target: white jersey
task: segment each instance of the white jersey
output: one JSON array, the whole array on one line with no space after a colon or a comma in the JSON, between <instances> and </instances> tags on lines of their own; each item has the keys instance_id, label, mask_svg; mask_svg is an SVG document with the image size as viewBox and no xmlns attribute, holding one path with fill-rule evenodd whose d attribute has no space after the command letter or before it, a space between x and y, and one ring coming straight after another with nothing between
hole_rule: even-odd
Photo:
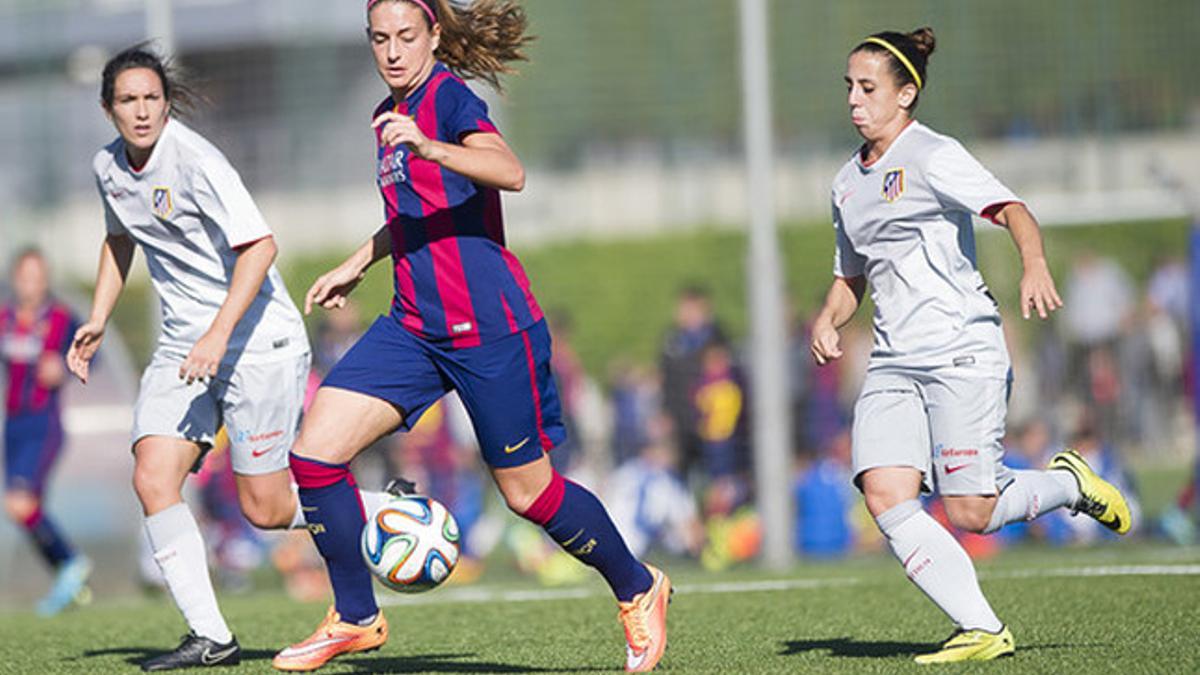
<instances>
[{"instance_id":1,"label":"white jersey","mask_svg":"<svg viewBox=\"0 0 1200 675\"><path fill-rule=\"evenodd\" d=\"M144 251L152 282L161 301L162 319L158 350L164 357L183 359L209 328L227 296L237 256L236 248L272 234L236 171L215 146L177 120L169 119L146 165L137 171L129 165L124 141L120 137L94 155L93 166L105 211L107 233L130 236ZM310 350L300 314L288 294L276 267L272 265L260 290L232 334L223 362L264 362L297 356Z\"/></svg>"},{"instance_id":2,"label":"white jersey","mask_svg":"<svg viewBox=\"0 0 1200 675\"><path fill-rule=\"evenodd\" d=\"M845 278L866 275L875 307L874 324L875 341L870 367L936 368L942 366L963 366L1002 378L1010 367L997 305L977 269L972 214L982 214L992 206L1020 200L952 138L937 133L914 121L906 127L882 156L867 167L857 152L837 174L832 188L833 218L836 234L834 274Z\"/></svg>"}]
</instances>

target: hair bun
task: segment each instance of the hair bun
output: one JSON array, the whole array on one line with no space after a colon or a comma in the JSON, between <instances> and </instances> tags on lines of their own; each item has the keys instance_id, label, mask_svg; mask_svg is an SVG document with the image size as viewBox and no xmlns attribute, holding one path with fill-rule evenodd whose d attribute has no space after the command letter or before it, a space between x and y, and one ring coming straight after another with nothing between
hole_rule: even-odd
<instances>
[{"instance_id":1,"label":"hair bun","mask_svg":"<svg viewBox=\"0 0 1200 675\"><path fill-rule=\"evenodd\" d=\"M926 26L918 28L907 34L907 36L914 44L918 52L927 59L935 51L936 43L933 28Z\"/></svg>"}]
</instances>

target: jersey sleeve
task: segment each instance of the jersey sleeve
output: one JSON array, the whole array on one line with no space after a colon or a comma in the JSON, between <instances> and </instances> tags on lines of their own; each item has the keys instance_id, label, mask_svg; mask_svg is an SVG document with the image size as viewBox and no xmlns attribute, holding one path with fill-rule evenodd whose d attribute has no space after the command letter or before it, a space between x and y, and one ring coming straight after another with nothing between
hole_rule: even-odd
<instances>
[{"instance_id":1,"label":"jersey sleeve","mask_svg":"<svg viewBox=\"0 0 1200 675\"><path fill-rule=\"evenodd\" d=\"M833 220L836 237L833 268L833 274L838 277L849 278L860 276L864 273L865 263L865 258L854 250L852 245L845 233L840 210L834 205L833 210Z\"/></svg>"},{"instance_id":2,"label":"jersey sleeve","mask_svg":"<svg viewBox=\"0 0 1200 675\"><path fill-rule=\"evenodd\" d=\"M96 185L101 202L103 206L105 222L105 227L107 235L118 236L127 235L126 229L116 214L113 210L106 197L105 192L99 178L97 177Z\"/></svg>"},{"instance_id":3,"label":"jersey sleeve","mask_svg":"<svg viewBox=\"0 0 1200 675\"><path fill-rule=\"evenodd\" d=\"M489 117L487 104L464 84L451 78L437 92L438 117L444 139L454 142L459 142L467 135L478 132L491 133L500 133Z\"/></svg>"},{"instance_id":4,"label":"jersey sleeve","mask_svg":"<svg viewBox=\"0 0 1200 675\"><path fill-rule=\"evenodd\" d=\"M997 179L958 142L952 140L932 153L926 167L926 176L931 189L942 204L951 209L967 211L982 216L990 207L1000 204L1022 201Z\"/></svg>"},{"instance_id":5,"label":"jersey sleeve","mask_svg":"<svg viewBox=\"0 0 1200 675\"><path fill-rule=\"evenodd\" d=\"M194 198L202 213L221 229L230 247L235 248L272 235L271 231L235 169L226 161L207 158L200 163L193 177Z\"/></svg>"}]
</instances>

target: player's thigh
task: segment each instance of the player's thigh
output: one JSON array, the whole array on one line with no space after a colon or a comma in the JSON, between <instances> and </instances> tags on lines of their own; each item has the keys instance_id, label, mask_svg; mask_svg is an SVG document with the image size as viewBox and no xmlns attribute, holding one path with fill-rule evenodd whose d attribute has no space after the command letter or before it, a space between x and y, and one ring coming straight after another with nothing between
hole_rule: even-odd
<instances>
[{"instance_id":1,"label":"player's thigh","mask_svg":"<svg viewBox=\"0 0 1200 675\"><path fill-rule=\"evenodd\" d=\"M404 419L402 411L389 402L358 392L323 386L319 389L302 423L300 432L292 451L298 456L336 464L346 463L381 437L394 431Z\"/></svg>"},{"instance_id":2,"label":"player's thigh","mask_svg":"<svg viewBox=\"0 0 1200 675\"><path fill-rule=\"evenodd\" d=\"M206 452L211 447L220 423L219 395L225 386L220 382L194 382L190 384L178 377L179 362L156 355L143 374L134 411L134 419L131 434L131 446L136 448L143 439L154 437L172 438L196 445ZM198 470L202 457L198 457L194 470Z\"/></svg>"},{"instance_id":3,"label":"player's thigh","mask_svg":"<svg viewBox=\"0 0 1200 675\"><path fill-rule=\"evenodd\" d=\"M912 378L902 373L872 372L867 376L855 406L852 430L852 467L855 483L868 494L861 480L864 473L881 468L901 468L915 470L922 478L922 488L928 491L932 486L930 475L930 441L928 421L921 392ZM880 486L882 483L872 483L872 487Z\"/></svg>"},{"instance_id":4,"label":"player's thigh","mask_svg":"<svg viewBox=\"0 0 1200 675\"><path fill-rule=\"evenodd\" d=\"M230 454L233 471L240 476L271 474L288 469L288 454L296 438L303 409L310 357L305 354L276 361L239 364L234 370L220 402L230 442Z\"/></svg>"},{"instance_id":5,"label":"player's thigh","mask_svg":"<svg viewBox=\"0 0 1200 675\"><path fill-rule=\"evenodd\" d=\"M1002 463L1004 453L1002 441L1004 435L1009 382L1003 378L968 376L953 372L933 372L922 385L928 407L933 454L934 475L939 493L946 497L965 496L987 497L996 495L1009 479L1009 473Z\"/></svg>"},{"instance_id":6,"label":"player's thigh","mask_svg":"<svg viewBox=\"0 0 1200 675\"><path fill-rule=\"evenodd\" d=\"M536 461L566 439L558 390L550 368L551 347L549 334L543 321L524 331L483 346L454 352L437 364L453 383L470 417L485 461L493 469L519 467Z\"/></svg>"}]
</instances>

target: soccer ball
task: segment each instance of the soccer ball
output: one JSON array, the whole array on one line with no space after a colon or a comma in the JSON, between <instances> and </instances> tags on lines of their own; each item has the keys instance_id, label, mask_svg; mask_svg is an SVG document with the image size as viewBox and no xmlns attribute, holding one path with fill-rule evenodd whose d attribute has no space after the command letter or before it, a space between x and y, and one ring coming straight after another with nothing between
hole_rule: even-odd
<instances>
[{"instance_id":1,"label":"soccer ball","mask_svg":"<svg viewBox=\"0 0 1200 675\"><path fill-rule=\"evenodd\" d=\"M436 587L448 578L459 558L459 529L454 517L442 503L428 497L405 495L386 502L369 515L361 535L361 553L369 569L384 585L398 592L409 593L423 592Z\"/></svg>"}]
</instances>

